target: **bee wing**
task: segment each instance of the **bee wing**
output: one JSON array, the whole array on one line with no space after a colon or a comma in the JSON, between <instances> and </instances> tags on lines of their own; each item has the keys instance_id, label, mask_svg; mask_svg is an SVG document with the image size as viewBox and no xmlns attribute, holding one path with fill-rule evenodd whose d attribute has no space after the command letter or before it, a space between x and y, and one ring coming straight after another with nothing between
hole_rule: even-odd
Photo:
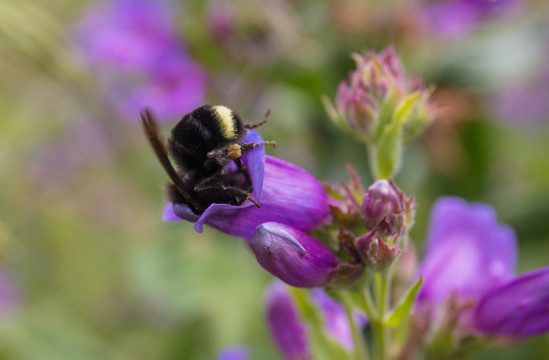
<instances>
[{"instance_id":1,"label":"bee wing","mask_svg":"<svg viewBox=\"0 0 549 360\"><path fill-rule=\"evenodd\" d=\"M165 145L159 134L155 119L150 109L146 108L141 111L140 115L143 127L147 138L160 162L177 189L186 199L190 199L190 195L169 159L167 150Z\"/></svg>"}]
</instances>

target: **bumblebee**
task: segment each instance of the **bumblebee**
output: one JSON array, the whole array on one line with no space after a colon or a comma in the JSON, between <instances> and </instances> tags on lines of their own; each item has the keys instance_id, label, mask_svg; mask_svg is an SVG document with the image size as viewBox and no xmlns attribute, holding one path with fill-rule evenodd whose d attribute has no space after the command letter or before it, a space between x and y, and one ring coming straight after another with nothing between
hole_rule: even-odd
<instances>
[{"instance_id":1,"label":"bumblebee","mask_svg":"<svg viewBox=\"0 0 549 360\"><path fill-rule=\"evenodd\" d=\"M172 182L167 185L166 193L170 202L187 204L195 214L202 214L212 203L224 203L238 206L248 199L258 207L262 205L250 196L254 188L249 174L241 160L241 155L257 146L267 144L275 145L274 142L244 143L243 138L248 129L253 129L267 122L268 111L263 121L254 125L244 124L240 116L226 106L218 105L205 105L184 116L172 130L166 145L161 137L154 117L150 109L144 109L140 114L145 133L156 155ZM232 161L236 164L235 170L227 165Z\"/></svg>"}]
</instances>

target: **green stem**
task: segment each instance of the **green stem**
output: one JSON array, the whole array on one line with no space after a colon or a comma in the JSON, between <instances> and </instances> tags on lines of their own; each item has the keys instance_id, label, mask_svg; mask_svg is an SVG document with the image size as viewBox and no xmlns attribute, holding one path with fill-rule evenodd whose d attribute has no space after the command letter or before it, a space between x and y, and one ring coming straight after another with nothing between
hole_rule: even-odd
<instances>
[{"instance_id":1,"label":"green stem","mask_svg":"<svg viewBox=\"0 0 549 360\"><path fill-rule=\"evenodd\" d=\"M379 318L379 314L378 313L375 304L373 299L372 301L372 295L370 295L370 291L368 288L363 292L356 293L356 304L359 308L365 312L368 317L368 321L372 321Z\"/></svg>"},{"instance_id":2,"label":"green stem","mask_svg":"<svg viewBox=\"0 0 549 360\"><path fill-rule=\"evenodd\" d=\"M379 360L385 360L387 357L387 350L389 335L389 328L385 325L384 320L386 316L388 305L391 276L391 272L385 273L374 273L374 288L378 314L378 318L372 323L373 327L376 344L376 358Z\"/></svg>"},{"instance_id":3,"label":"green stem","mask_svg":"<svg viewBox=\"0 0 549 360\"><path fill-rule=\"evenodd\" d=\"M373 144L368 142L367 151L369 159L369 165L371 174L375 180L378 180L382 178L380 172L379 164L378 159L378 154L377 147Z\"/></svg>"},{"instance_id":4,"label":"green stem","mask_svg":"<svg viewBox=\"0 0 549 360\"><path fill-rule=\"evenodd\" d=\"M353 310L355 302L350 298L350 293L345 293L342 297L342 303L345 309L351 328L354 346L354 354L356 360L369 360L369 355L366 347L366 343L363 334L361 330L356 323L355 318L354 320Z\"/></svg>"}]
</instances>

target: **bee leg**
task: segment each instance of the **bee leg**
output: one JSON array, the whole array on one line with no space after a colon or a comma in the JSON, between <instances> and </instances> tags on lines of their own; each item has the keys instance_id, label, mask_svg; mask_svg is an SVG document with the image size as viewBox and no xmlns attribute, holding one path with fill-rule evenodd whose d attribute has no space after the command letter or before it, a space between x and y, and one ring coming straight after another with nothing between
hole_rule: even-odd
<instances>
[{"instance_id":1,"label":"bee leg","mask_svg":"<svg viewBox=\"0 0 549 360\"><path fill-rule=\"evenodd\" d=\"M253 190L253 186L252 181L247 168L243 165L241 159L239 158L234 160L237 166L239 171L243 174L246 180L246 184L250 184L251 186L250 192L251 191Z\"/></svg>"},{"instance_id":2,"label":"bee leg","mask_svg":"<svg viewBox=\"0 0 549 360\"><path fill-rule=\"evenodd\" d=\"M271 112L270 108L266 113L264 120L262 122L255 124L244 124L244 127L247 129L254 129L265 124L266 123L269 116Z\"/></svg>"},{"instance_id":3,"label":"bee leg","mask_svg":"<svg viewBox=\"0 0 549 360\"><path fill-rule=\"evenodd\" d=\"M251 142L249 143L245 143L241 145L241 150L242 152L246 152L258 146L265 145L271 145L274 147L276 147L276 141L262 141L264 142L255 143Z\"/></svg>"},{"instance_id":4,"label":"bee leg","mask_svg":"<svg viewBox=\"0 0 549 360\"><path fill-rule=\"evenodd\" d=\"M261 208L262 204L257 202L251 195L251 194L240 188L232 186L222 186L223 191L227 192L227 193L236 195L237 196L245 196L247 200L250 200L256 207Z\"/></svg>"},{"instance_id":5,"label":"bee leg","mask_svg":"<svg viewBox=\"0 0 549 360\"><path fill-rule=\"evenodd\" d=\"M218 192L220 191L228 195L238 197L243 197L248 200L250 200L253 204L259 208L263 205L257 202L251 195L250 193L242 189L235 186L229 185L224 185L214 182L218 179L213 178L207 179L195 187L194 190L199 194L203 192L207 193L213 191Z\"/></svg>"}]
</instances>

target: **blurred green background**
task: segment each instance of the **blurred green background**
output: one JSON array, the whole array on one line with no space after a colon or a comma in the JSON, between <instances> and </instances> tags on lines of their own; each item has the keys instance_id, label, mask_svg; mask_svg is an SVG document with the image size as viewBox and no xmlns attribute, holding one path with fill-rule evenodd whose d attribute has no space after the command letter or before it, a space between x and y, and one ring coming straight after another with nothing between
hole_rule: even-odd
<instances>
[{"instance_id":1,"label":"blurred green background","mask_svg":"<svg viewBox=\"0 0 549 360\"><path fill-rule=\"evenodd\" d=\"M0 281L0 359L213 359L222 347L242 344L250 348L252 359L279 359L263 320L263 291L272 278L257 263L242 241L206 228L203 234L196 233L191 224L161 222L165 176L135 119L114 111L118 100L104 91L98 72L77 49L79 41L73 38L77 25L94 1L57 1L1 0L0 11ZM176 29L190 56L205 69L208 77L206 102L229 105L249 123L259 122L267 109L273 110L269 122L259 130L264 138L278 141L278 146L266 152L302 166L324 181L346 180L345 161L355 166L368 184L370 180L364 146L341 133L330 123L319 99L323 93L333 99L338 84L354 66L349 53L383 49L393 43L409 71L437 87L433 97L442 110L423 136L407 146L403 168L395 180L408 194L415 194L419 207L412 237L421 250L432 202L441 195L456 195L495 206L501 222L510 224L517 232L520 250L520 273L549 264L549 110L541 120L529 120L527 113L535 106L545 107L527 97L519 107L526 116L496 111L502 90L520 85L536 94L548 93L549 77L543 78L549 52L548 6L541 1L524 2L516 12L492 17L460 36L439 36L421 12L430 2L280 0L216 2L178 0L172 7ZM512 349L492 349L479 355L481 359L549 358L549 335L528 339ZM167 121L161 126L166 133L177 121ZM215 29L221 20L222 36Z\"/></svg>"}]
</instances>

